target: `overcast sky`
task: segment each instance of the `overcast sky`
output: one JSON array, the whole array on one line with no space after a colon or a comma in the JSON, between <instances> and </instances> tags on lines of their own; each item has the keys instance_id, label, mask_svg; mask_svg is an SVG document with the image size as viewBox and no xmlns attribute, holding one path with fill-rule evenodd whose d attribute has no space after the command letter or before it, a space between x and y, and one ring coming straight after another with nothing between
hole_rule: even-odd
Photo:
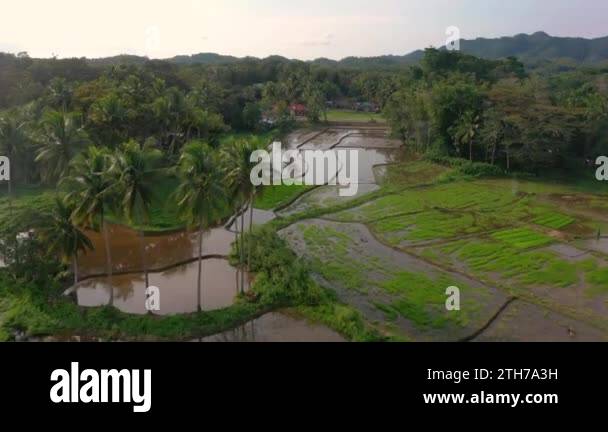
<instances>
[{"instance_id":1,"label":"overcast sky","mask_svg":"<svg viewBox=\"0 0 608 432\"><path fill-rule=\"evenodd\" d=\"M563 36L600 37L608 34L608 0L301 0L2 0L0 7L0 51L27 51L33 57L70 57L75 56L100 57L126 53L161 58L203 52L214 52L239 56L251 55L261 57L276 54L292 58L308 59L323 57L338 59L348 56L403 55L416 49L444 43L446 27L457 25L463 38L492 37L545 31L552 35Z\"/></svg>"}]
</instances>

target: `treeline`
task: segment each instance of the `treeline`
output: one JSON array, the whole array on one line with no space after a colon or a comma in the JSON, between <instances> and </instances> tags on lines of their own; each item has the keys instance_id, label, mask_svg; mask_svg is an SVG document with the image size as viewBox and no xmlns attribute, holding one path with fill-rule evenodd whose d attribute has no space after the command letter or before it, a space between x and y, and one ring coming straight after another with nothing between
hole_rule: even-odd
<instances>
[{"instance_id":1,"label":"treeline","mask_svg":"<svg viewBox=\"0 0 608 432\"><path fill-rule=\"evenodd\" d=\"M428 49L419 68L412 68L413 72L388 99L384 106L384 113L395 134L414 150L460 157L500 165L508 170L519 170L537 173L543 168L568 167L574 163L590 163L597 155L608 154L608 73L589 69L547 76L526 74L522 64L513 58L496 62L479 59L459 53Z\"/></svg>"},{"instance_id":2,"label":"treeline","mask_svg":"<svg viewBox=\"0 0 608 432\"><path fill-rule=\"evenodd\" d=\"M608 71L601 69L585 69L553 74L529 74L518 59L487 60L456 52L427 49L419 64L395 70L381 68L365 70L288 60L277 56L264 59L239 59L223 64L177 64L173 62L144 60L135 64L109 64L83 59L32 59L25 55L0 54L0 154L11 157L18 182L55 182L63 175L70 160L90 145L112 149L130 140L160 149L167 160L174 163L186 142L196 138L217 147L221 135L230 130L259 132L267 128L289 129L293 124L292 103L304 104L309 121L324 121L328 101L353 101L368 102L382 109L394 134L413 150L467 158L499 165L510 170L537 171L544 167L565 166L573 160L590 158L607 153Z\"/></svg>"},{"instance_id":3,"label":"treeline","mask_svg":"<svg viewBox=\"0 0 608 432\"><path fill-rule=\"evenodd\" d=\"M112 149L130 140L161 150L168 164L174 164L184 145L192 139L199 139L217 147L219 137L229 131L259 132L271 128L287 131L293 124L292 103L304 104L309 120L316 122L324 119L328 100L374 101L380 106L398 88L401 77L397 74L334 69L272 56L264 60L248 59L229 64L211 65L189 64L182 65L161 61L146 61L142 64L107 65L84 59L31 59L25 54L14 55L0 54L0 154L10 157L12 164L13 180L19 183L55 183L64 175L70 161L90 145Z\"/></svg>"}]
</instances>

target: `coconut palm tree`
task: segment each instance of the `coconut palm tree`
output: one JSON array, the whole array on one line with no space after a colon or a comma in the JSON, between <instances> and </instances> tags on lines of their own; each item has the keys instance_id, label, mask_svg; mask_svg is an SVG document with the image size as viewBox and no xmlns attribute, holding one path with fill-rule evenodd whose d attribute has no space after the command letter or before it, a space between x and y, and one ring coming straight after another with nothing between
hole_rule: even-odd
<instances>
[{"instance_id":1,"label":"coconut palm tree","mask_svg":"<svg viewBox=\"0 0 608 432\"><path fill-rule=\"evenodd\" d=\"M78 253L84 253L94 249L93 245L89 238L74 224L72 216L74 209L73 205L66 204L63 200L56 198L55 205L50 216L49 222L44 228L41 233L43 238L48 244L50 252L59 254L62 260L67 264L71 261L73 266L74 284L78 284L79 278Z\"/></svg>"},{"instance_id":2,"label":"coconut palm tree","mask_svg":"<svg viewBox=\"0 0 608 432\"><path fill-rule=\"evenodd\" d=\"M25 153L29 140L25 130L26 126L26 122L20 120L15 112L0 118L0 155L8 157L14 167ZM9 210L12 214L12 207L13 175L10 175L8 181Z\"/></svg>"},{"instance_id":3,"label":"coconut palm tree","mask_svg":"<svg viewBox=\"0 0 608 432\"><path fill-rule=\"evenodd\" d=\"M44 181L50 181L57 180L64 176L67 172L70 162L89 142L88 136L80 125L76 114L68 114L55 111L47 111L43 117L41 126L40 143L40 147L37 154L36 161L43 164L42 177Z\"/></svg>"},{"instance_id":4,"label":"coconut palm tree","mask_svg":"<svg viewBox=\"0 0 608 432\"><path fill-rule=\"evenodd\" d=\"M242 266L245 262L244 251L244 229L246 213L246 209L249 208L249 231L251 231L253 223L253 204L256 188L251 181L251 170L255 166L255 162L251 162L251 157L254 151L265 148L264 140L253 138L237 140L230 143L222 149L222 158L227 186L233 199L238 202L243 202L247 204L241 214L241 227L240 234L241 238L239 251L240 263ZM250 269L251 248L248 248L248 253L247 268ZM244 271L241 275L241 292L243 292L244 286Z\"/></svg>"},{"instance_id":5,"label":"coconut palm tree","mask_svg":"<svg viewBox=\"0 0 608 432\"><path fill-rule=\"evenodd\" d=\"M179 211L183 219L191 226L198 226L198 241L199 245L197 291L197 311L202 311L201 302L202 257L203 237L204 228L218 218L224 205L223 199L225 192L222 186L223 182L222 173L219 167L216 155L207 144L199 141L194 141L186 145L183 150L178 165L178 174L180 183L175 193L175 197Z\"/></svg>"},{"instance_id":6,"label":"coconut palm tree","mask_svg":"<svg viewBox=\"0 0 608 432\"><path fill-rule=\"evenodd\" d=\"M73 94L73 89L64 78L55 78L49 83L48 90L48 94L49 102L54 106L58 107L62 109L63 113L67 113L68 106L71 102Z\"/></svg>"},{"instance_id":7,"label":"coconut palm tree","mask_svg":"<svg viewBox=\"0 0 608 432\"><path fill-rule=\"evenodd\" d=\"M459 119L455 125L449 130L452 134L458 150L460 151L459 145L468 146L470 161L473 161L473 144L476 137L479 126L479 116L472 111L466 111Z\"/></svg>"},{"instance_id":8,"label":"coconut palm tree","mask_svg":"<svg viewBox=\"0 0 608 432\"><path fill-rule=\"evenodd\" d=\"M62 180L62 185L65 185L68 191L66 201L74 205L74 210L72 214L75 223L85 224L94 228L99 220L103 234L106 256L107 273L111 284L112 274L112 263L108 229L106 217L107 211L115 201L114 196L116 185L110 174L114 169L114 162L111 156L106 150L95 147L89 147L87 151L77 156L70 166L71 174ZM109 304L113 306L114 294L112 289L110 293L110 299Z\"/></svg>"},{"instance_id":9,"label":"coconut palm tree","mask_svg":"<svg viewBox=\"0 0 608 432\"><path fill-rule=\"evenodd\" d=\"M124 143L117 156L114 172L116 176L118 193L122 197L120 208L130 223L141 225L149 221L149 212L153 194L153 181L159 172L158 166L163 154L158 150L147 146L142 147L135 141ZM140 237L142 266L145 276L146 287L150 286L149 281L145 250L145 237L143 229L140 229Z\"/></svg>"}]
</instances>

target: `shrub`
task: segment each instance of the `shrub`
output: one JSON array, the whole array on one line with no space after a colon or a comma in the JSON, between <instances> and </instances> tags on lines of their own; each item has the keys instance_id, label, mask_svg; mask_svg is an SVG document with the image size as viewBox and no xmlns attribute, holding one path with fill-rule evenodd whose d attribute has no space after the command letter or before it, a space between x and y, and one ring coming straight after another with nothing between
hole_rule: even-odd
<instances>
[{"instance_id":1,"label":"shrub","mask_svg":"<svg viewBox=\"0 0 608 432\"><path fill-rule=\"evenodd\" d=\"M464 164L459 167L458 171L464 175L475 177L494 177L501 176L505 174L503 170L498 166L485 163L477 162L469 163Z\"/></svg>"},{"instance_id":2,"label":"shrub","mask_svg":"<svg viewBox=\"0 0 608 432\"><path fill-rule=\"evenodd\" d=\"M252 233L246 233L244 243L245 258L248 254L248 246L251 242L251 270L255 275L255 282L253 286L253 291L260 296L260 301L266 304L307 305L317 304L321 300L322 290L312 279L307 267L288 246L286 242L280 238L276 231L268 226L255 228ZM231 264L238 266L240 241L233 246L230 258Z\"/></svg>"}]
</instances>

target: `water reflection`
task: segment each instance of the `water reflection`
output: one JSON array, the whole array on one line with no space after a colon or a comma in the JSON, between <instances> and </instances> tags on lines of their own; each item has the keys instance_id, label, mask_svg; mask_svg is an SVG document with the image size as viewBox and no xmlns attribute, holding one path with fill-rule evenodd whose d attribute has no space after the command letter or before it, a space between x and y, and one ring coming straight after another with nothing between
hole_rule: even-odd
<instances>
[{"instance_id":1,"label":"water reflection","mask_svg":"<svg viewBox=\"0 0 608 432\"><path fill-rule=\"evenodd\" d=\"M162 269L172 265L190 260L198 256L198 232L181 231L172 234L147 235L145 238L146 258L148 269ZM140 238L138 233L127 227L119 225L111 225L109 235L113 273L142 271ZM83 276L101 274L106 273L106 263L105 250L102 233L94 231L86 231L86 235L91 239L95 249L79 258ZM234 234L221 227L204 232L203 238L203 256L211 255L228 256L234 238Z\"/></svg>"},{"instance_id":2,"label":"water reflection","mask_svg":"<svg viewBox=\"0 0 608 432\"><path fill-rule=\"evenodd\" d=\"M125 313L142 314L148 313L145 307L145 284L143 274L113 276L111 283L107 277L95 278L79 283L76 288L77 301L79 305L92 307L106 305L110 299L110 289L114 288L114 306ZM167 271L149 274L150 285L160 288L160 310L153 313L160 315L167 315L196 312L197 308L197 289L198 261L187 265L182 265ZM202 284L201 295L202 309L207 311L224 308L233 304L234 299L237 294L236 269L230 266L227 260L223 259L211 258L202 261Z\"/></svg>"},{"instance_id":3,"label":"water reflection","mask_svg":"<svg viewBox=\"0 0 608 432\"><path fill-rule=\"evenodd\" d=\"M344 342L345 340L342 336L325 326L311 323L304 319L300 319L292 317L283 313L269 313L236 329L201 339L198 341L207 342Z\"/></svg>"}]
</instances>

